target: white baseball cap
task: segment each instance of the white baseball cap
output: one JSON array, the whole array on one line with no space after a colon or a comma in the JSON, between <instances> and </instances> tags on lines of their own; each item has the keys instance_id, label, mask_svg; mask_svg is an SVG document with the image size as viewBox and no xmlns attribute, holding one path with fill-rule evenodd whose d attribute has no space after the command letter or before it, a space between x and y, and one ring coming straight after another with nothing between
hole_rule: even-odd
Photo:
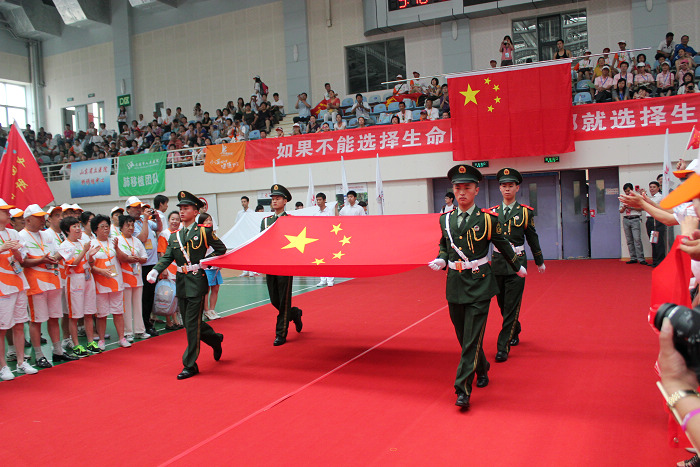
<instances>
[{"instance_id":1,"label":"white baseball cap","mask_svg":"<svg viewBox=\"0 0 700 467\"><path fill-rule=\"evenodd\" d=\"M14 208L16 206L6 203L1 197L0 199L0 209L5 209L10 210Z\"/></svg>"},{"instance_id":2,"label":"white baseball cap","mask_svg":"<svg viewBox=\"0 0 700 467\"><path fill-rule=\"evenodd\" d=\"M116 211L120 211L124 212L124 208L118 207L120 206L116 206L112 208L110 212L110 215L114 214Z\"/></svg>"},{"instance_id":3,"label":"white baseball cap","mask_svg":"<svg viewBox=\"0 0 700 467\"><path fill-rule=\"evenodd\" d=\"M60 205L60 206L62 210L73 209L70 204L66 203L64 203Z\"/></svg>"},{"instance_id":4,"label":"white baseball cap","mask_svg":"<svg viewBox=\"0 0 700 467\"><path fill-rule=\"evenodd\" d=\"M23 216L24 212L23 210L16 208L12 209L10 209L10 214L12 218L18 218Z\"/></svg>"},{"instance_id":5,"label":"white baseball cap","mask_svg":"<svg viewBox=\"0 0 700 467\"><path fill-rule=\"evenodd\" d=\"M48 213L42 210L39 205L35 204L32 204L27 207L24 211L23 217L26 219L28 217L32 216L43 217L47 215L48 215Z\"/></svg>"},{"instance_id":6,"label":"white baseball cap","mask_svg":"<svg viewBox=\"0 0 700 467\"><path fill-rule=\"evenodd\" d=\"M71 204L70 207L70 209L81 211L81 212L84 211L78 204Z\"/></svg>"},{"instance_id":7,"label":"white baseball cap","mask_svg":"<svg viewBox=\"0 0 700 467\"><path fill-rule=\"evenodd\" d=\"M125 205L125 209L129 207L142 207L143 203L139 200L139 198L135 196L130 196L126 201Z\"/></svg>"},{"instance_id":8,"label":"white baseball cap","mask_svg":"<svg viewBox=\"0 0 700 467\"><path fill-rule=\"evenodd\" d=\"M63 210L60 206L53 206L48 209L47 210L47 214L50 215L55 211L59 211L59 212Z\"/></svg>"}]
</instances>

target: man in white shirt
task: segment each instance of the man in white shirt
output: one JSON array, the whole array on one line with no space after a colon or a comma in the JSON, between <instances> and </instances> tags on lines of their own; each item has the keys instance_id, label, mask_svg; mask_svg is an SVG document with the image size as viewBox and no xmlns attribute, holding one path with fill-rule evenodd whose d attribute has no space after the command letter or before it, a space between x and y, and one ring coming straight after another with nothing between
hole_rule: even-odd
<instances>
[{"instance_id":1,"label":"man in white shirt","mask_svg":"<svg viewBox=\"0 0 700 467\"><path fill-rule=\"evenodd\" d=\"M169 198L164 195L155 195L153 202L156 214L160 217L162 226L167 226L168 224L166 216L166 212L168 208Z\"/></svg>"},{"instance_id":2,"label":"man in white shirt","mask_svg":"<svg viewBox=\"0 0 700 467\"><path fill-rule=\"evenodd\" d=\"M363 207L357 203L357 194L354 190L350 190L347 194L347 198L348 202L340 211L339 216L362 216L367 215Z\"/></svg>"},{"instance_id":3,"label":"man in white shirt","mask_svg":"<svg viewBox=\"0 0 700 467\"><path fill-rule=\"evenodd\" d=\"M246 215L253 212L249 207L249 197L245 196L241 196L241 204L243 208L242 210L238 211L236 219L234 225L236 224ZM254 276L258 275L258 273L250 271L246 271L244 270L239 277Z\"/></svg>"},{"instance_id":4,"label":"man in white shirt","mask_svg":"<svg viewBox=\"0 0 700 467\"><path fill-rule=\"evenodd\" d=\"M319 209L313 213L314 216L332 216L337 215L337 204L333 207L328 206L326 203L326 195L320 191L316 196L317 208ZM326 285L332 287L334 284L334 277L320 277L320 282L315 286L320 287Z\"/></svg>"},{"instance_id":5,"label":"man in white shirt","mask_svg":"<svg viewBox=\"0 0 700 467\"><path fill-rule=\"evenodd\" d=\"M425 102L425 110L427 114L427 120L438 120L440 117L438 109L434 108L433 106L433 102L429 99L428 98Z\"/></svg>"},{"instance_id":6,"label":"man in white shirt","mask_svg":"<svg viewBox=\"0 0 700 467\"><path fill-rule=\"evenodd\" d=\"M627 242L630 258L627 264L633 264L638 263L644 265L648 264L645 260L641 238L641 217L642 211L629 206L621 201L619 210L623 215L623 227ZM627 182L623 187L625 194L629 196L633 191L633 185Z\"/></svg>"},{"instance_id":7,"label":"man in white shirt","mask_svg":"<svg viewBox=\"0 0 700 467\"><path fill-rule=\"evenodd\" d=\"M400 124L401 123L410 123L412 120L412 114L411 112L406 110L406 105L403 101L399 103L399 111L396 115L398 116Z\"/></svg>"},{"instance_id":8,"label":"man in white shirt","mask_svg":"<svg viewBox=\"0 0 700 467\"><path fill-rule=\"evenodd\" d=\"M403 94L408 94L408 93L410 89L409 85L407 81L403 81L394 86L393 92L394 96L400 95ZM401 74L397 74L399 75L396 75L396 80L403 80L403 76Z\"/></svg>"},{"instance_id":9,"label":"man in white shirt","mask_svg":"<svg viewBox=\"0 0 700 467\"><path fill-rule=\"evenodd\" d=\"M671 32L667 32L665 40L661 41L657 49L657 53L662 55L668 59L670 59L673 55L674 50L676 45L674 41L674 34Z\"/></svg>"},{"instance_id":10,"label":"man in white shirt","mask_svg":"<svg viewBox=\"0 0 700 467\"><path fill-rule=\"evenodd\" d=\"M143 114L139 114L139 118L137 124L139 129L143 130L147 127L149 122L146 121Z\"/></svg>"},{"instance_id":11,"label":"man in white shirt","mask_svg":"<svg viewBox=\"0 0 700 467\"><path fill-rule=\"evenodd\" d=\"M348 113L354 113L356 118L363 117L366 119L369 118L370 110L371 110L367 102L364 102L362 94L358 93L356 96L356 101Z\"/></svg>"},{"instance_id":12,"label":"man in white shirt","mask_svg":"<svg viewBox=\"0 0 700 467\"><path fill-rule=\"evenodd\" d=\"M166 115L162 117L162 119L161 124L169 129L172 123L173 119L172 112L170 108L166 108Z\"/></svg>"},{"instance_id":13,"label":"man in white shirt","mask_svg":"<svg viewBox=\"0 0 700 467\"><path fill-rule=\"evenodd\" d=\"M447 192L445 196L445 204L442 208L440 212L445 213L451 211L455 209L454 202L454 200L455 196L453 192Z\"/></svg>"}]
</instances>

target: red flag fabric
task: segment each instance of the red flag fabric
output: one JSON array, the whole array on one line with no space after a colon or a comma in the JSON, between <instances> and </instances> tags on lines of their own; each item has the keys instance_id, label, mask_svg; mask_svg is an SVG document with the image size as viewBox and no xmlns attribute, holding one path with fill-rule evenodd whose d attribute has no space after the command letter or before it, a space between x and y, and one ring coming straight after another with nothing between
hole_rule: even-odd
<instances>
[{"instance_id":1,"label":"red flag fabric","mask_svg":"<svg viewBox=\"0 0 700 467\"><path fill-rule=\"evenodd\" d=\"M44 206L50 203L54 197L46 181L43 176L36 160L15 122L11 127L7 142L6 151L0 163L0 198L21 209L25 209L29 204L36 204Z\"/></svg>"},{"instance_id":2,"label":"red flag fabric","mask_svg":"<svg viewBox=\"0 0 700 467\"><path fill-rule=\"evenodd\" d=\"M693 128L686 150L691 149L699 149L700 147L700 130L699 130L694 127Z\"/></svg>"},{"instance_id":3,"label":"red flag fabric","mask_svg":"<svg viewBox=\"0 0 700 467\"><path fill-rule=\"evenodd\" d=\"M671 249L662 262L656 267L652 273L651 302L651 309L655 311L658 306L664 303L672 303L688 307L692 306L689 289L689 283L692 276L689 255L678 248L682 237L678 235Z\"/></svg>"},{"instance_id":4,"label":"red flag fabric","mask_svg":"<svg viewBox=\"0 0 700 467\"><path fill-rule=\"evenodd\" d=\"M224 268L247 270L261 273L291 276L347 277L368 277L395 274L426 265L438 254L440 234L438 214L422 214L418 215L402 215L327 217L285 216L278 218L274 224L250 242L226 254L206 261L209 265Z\"/></svg>"},{"instance_id":5,"label":"red flag fabric","mask_svg":"<svg viewBox=\"0 0 700 467\"><path fill-rule=\"evenodd\" d=\"M311 114L317 117L322 110L326 110L328 107L328 101L324 98L318 105L311 109Z\"/></svg>"},{"instance_id":6,"label":"red flag fabric","mask_svg":"<svg viewBox=\"0 0 700 467\"><path fill-rule=\"evenodd\" d=\"M551 64L545 63L484 71L448 79L451 117L453 128L453 160L488 159L509 157L540 156L575 151L572 121L571 67L569 60Z\"/></svg>"},{"instance_id":7,"label":"red flag fabric","mask_svg":"<svg viewBox=\"0 0 700 467\"><path fill-rule=\"evenodd\" d=\"M424 94L418 93L411 93L409 94L401 94L395 95L387 99L385 103L387 105L393 102L402 102L406 99L409 99L417 103L419 98Z\"/></svg>"}]
</instances>

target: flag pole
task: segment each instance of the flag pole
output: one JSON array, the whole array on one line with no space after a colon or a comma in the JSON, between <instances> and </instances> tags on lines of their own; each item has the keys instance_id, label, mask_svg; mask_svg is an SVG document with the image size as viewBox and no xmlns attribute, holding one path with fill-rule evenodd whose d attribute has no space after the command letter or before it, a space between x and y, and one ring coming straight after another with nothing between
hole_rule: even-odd
<instances>
[{"instance_id":1,"label":"flag pole","mask_svg":"<svg viewBox=\"0 0 700 467\"><path fill-rule=\"evenodd\" d=\"M273 184L277 184L277 180L276 169L275 159L273 157L272 164L272 172Z\"/></svg>"},{"instance_id":2,"label":"flag pole","mask_svg":"<svg viewBox=\"0 0 700 467\"><path fill-rule=\"evenodd\" d=\"M383 183L380 171L379 156L377 152L376 159L376 198L378 205L378 214L383 216L384 212L384 198Z\"/></svg>"},{"instance_id":3,"label":"flag pole","mask_svg":"<svg viewBox=\"0 0 700 467\"><path fill-rule=\"evenodd\" d=\"M349 190L346 174L344 163L344 159L342 155L341 158L341 181L342 185L343 195L344 204L348 203L347 202L347 193Z\"/></svg>"},{"instance_id":4,"label":"flag pole","mask_svg":"<svg viewBox=\"0 0 700 467\"><path fill-rule=\"evenodd\" d=\"M309 207L312 206L316 206L315 189L313 181L312 174L311 166L309 166L309 183L307 195L307 202Z\"/></svg>"}]
</instances>

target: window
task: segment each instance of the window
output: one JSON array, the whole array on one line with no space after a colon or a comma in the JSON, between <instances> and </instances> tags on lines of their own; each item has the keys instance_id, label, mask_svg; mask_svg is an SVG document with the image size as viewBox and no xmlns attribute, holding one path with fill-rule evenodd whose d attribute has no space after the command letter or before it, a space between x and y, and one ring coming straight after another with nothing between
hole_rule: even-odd
<instances>
[{"instance_id":1,"label":"window","mask_svg":"<svg viewBox=\"0 0 700 467\"><path fill-rule=\"evenodd\" d=\"M387 41L346 47L346 64L348 84L348 93L352 94L389 89L391 85L383 85L382 82L394 80L397 74L406 76L405 53L405 47L403 38Z\"/></svg>"},{"instance_id":2,"label":"window","mask_svg":"<svg viewBox=\"0 0 700 467\"><path fill-rule=\"evenodd\" d=\"M26 87L9 83L0 82L0 124L5 129L16 120L20 129L25 129L27 122L27 102Z\"/></svg>"},{"instance_id":3,"label":"window","mask_svg":"<svg viewBox=\"0 0 700 467\"><path fill-rule=\"evenodd\" d=\"M516 20L512 22L512 33L515 50L514 55L516 65L526 63L527 59L535 61L552 59L556 50L556 43L558 39L563 39L566 49L571 51L573 57L582 56L588 47L587 26L587 14L585 10L546 16Z\"/></svg>"}]
</instances>

